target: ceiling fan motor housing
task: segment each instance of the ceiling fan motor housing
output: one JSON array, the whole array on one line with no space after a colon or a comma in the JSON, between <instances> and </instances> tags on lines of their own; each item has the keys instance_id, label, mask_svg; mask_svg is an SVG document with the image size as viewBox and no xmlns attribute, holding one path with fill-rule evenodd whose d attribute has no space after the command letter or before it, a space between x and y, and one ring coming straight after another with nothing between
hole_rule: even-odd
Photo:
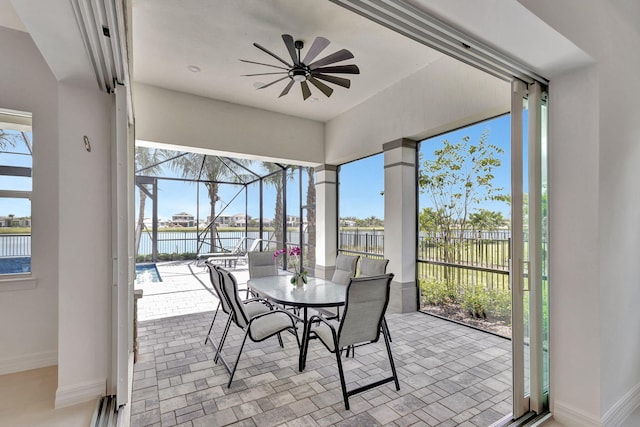
<instances>
[{"instance_id":1,"label":"ceiling fan motor housing","mask_svg":"<svg viewBox=\"0 0 640 427\"><path fill-rule=\"evenodd\" d=\"M290 70L289 71L289 77L293 79L294 81L299 82L306 81L310 75L310 72L307 67L296 66Z\"/></svg>"}]
</instances>

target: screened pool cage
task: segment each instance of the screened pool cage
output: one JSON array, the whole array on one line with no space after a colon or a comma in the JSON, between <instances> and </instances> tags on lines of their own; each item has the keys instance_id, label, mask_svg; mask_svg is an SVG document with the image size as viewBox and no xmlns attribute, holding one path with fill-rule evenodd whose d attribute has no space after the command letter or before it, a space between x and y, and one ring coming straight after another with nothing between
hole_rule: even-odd
<instances>
[{"instance_id":1,"label":"screened pool cage","mask_svg":"<svg viewBox=\"0 0 640 427\"><path fill-rule=\"evenodd\" d=\"M182 152L138 146L135 153L136 215L135 248L138 262L151 262L175 260L204 260L208 254L230 254L219 258L229 260L236 254L243 255L249 250L273 250L299 245L302 253L299 260L287 259L286 253L277 260L282 267L298 262L307 269L313 269L315 262L315 191L314 168L188 152ZM239 256L237 261L243 261L245 257Z\"/></svg>"}]
</instances>

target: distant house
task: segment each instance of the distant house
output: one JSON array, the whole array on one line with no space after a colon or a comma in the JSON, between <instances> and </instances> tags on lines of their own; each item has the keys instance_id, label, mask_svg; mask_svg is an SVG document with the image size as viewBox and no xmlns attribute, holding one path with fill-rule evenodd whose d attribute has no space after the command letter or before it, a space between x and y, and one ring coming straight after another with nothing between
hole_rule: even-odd
<instances>
[{"instance_id":1,"label":"distant house","mask_svg":"<svg viewBox=\"0 0 640 427\"><path fill-rule=\"evenodd\" d=\"M355 227L356 223L354 220L350 220L342 219L340 222L341 226L348 227Z\"/></svg>"},{"instance_id":2,"label":"distant house","mask_svg":"<svg viewBox=\"0 0 640 427\"><path fill-rule=\"evenodd\" d=\"M287 215L287 217L286 221L287 227L291 227L298 226L300 223L300 217L298 216L291 215Z\"/></svg>"},{"instance_id":3,"label":"distant house","mask_svg":"<svg viewBox=\"0 0 640 427\"><path fill-rule=\"evenodd\" d=\"M178 226L187 227L191 227L195 226L195 223L194 216L185 212L181 212L181 213L173 215L172 217L172 221L174 225Z\"/></svg>"},{"instance_id":4,"label":"distant house","mask_svg":"<svg viewBox=\"0 0 640 427\"><path fill-rule=\"evenodd\" d=\"M232 216L232 220L233 226L239 227L243 227L247 225L247 221L251 220L251 216L246 215L242 213L240 213Z\"/></svg>"},{"instance_id":5,"label":"distant house","mask_svg":"<svg viewBox=\"0 0 640 427\"><path fill-rule=\"evenodd\" d=\"M232 226L233 224L233 217L229 215L218 215L214 223L218 226ZM211 223L211 216L207 216L207 223Z\"/></svg>"},{"instance_id":6,"label":"distant house","mask_svg":"<svg viewBox=\"0 0 640 427\"><path fill-rule=\"evenodd\" d=\"M31 227L31 218L25 217L20 217L0 216L0 227Z\"/></svg>"}]
</instances>

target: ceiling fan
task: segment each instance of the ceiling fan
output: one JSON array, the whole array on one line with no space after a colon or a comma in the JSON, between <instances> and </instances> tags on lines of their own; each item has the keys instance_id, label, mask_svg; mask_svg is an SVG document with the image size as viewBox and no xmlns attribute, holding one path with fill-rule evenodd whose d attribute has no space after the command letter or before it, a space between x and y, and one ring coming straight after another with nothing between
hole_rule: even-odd
<instances>
[{"instance_id":1,"label":"ceiling fan","mask_svg":"<svg viewBox=\"0 0 640 427\"><path fill-rule=\"evenodd\" d=\"M312 84L328 97L333 93L333 89L321 81L321 80L347 88L350 88L350 80L332 74L360 74L359 68L355 65L329 65L354 58L353 54L345 49L339 50L319 60L312 62L330 43L328 39L317 36L303 59L300 53L304 46L303 41L298 40L294 41L293 36L283 33L282 38L291 58L291 63L263 47L257 43L253 43L254 46L276 59L287 67L240 59L240 61L253 64L262 65L283 70L278 72L247 74L243 76L259 76L284 74L284 76L261 86L256 89L263 89L288 78L289 81L278 97L282 97L287 94L296 82L300 83L304 101L312 95L308 82Z\"/></svg>"}]
</instances>

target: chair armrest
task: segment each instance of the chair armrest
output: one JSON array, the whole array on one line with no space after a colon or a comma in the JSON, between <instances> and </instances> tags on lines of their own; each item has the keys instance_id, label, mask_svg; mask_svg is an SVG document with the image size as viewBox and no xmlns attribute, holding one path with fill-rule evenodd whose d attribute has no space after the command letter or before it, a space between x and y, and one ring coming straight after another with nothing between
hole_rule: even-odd
<instances>
[{"instance_id":1,"label":"chair armrest","mask_svg":"<svg viewBox=\"0 0 640 427\"><path fill-rule=\"evenodd\" d=\"M278 312L283 313L289 316L294 324L295 326L296 320L302 321L303 320L299 317L285 310L282 310L277 308L270 311L263 313L257 315L252 317L249 322L249 326L256 319L269 315L271 315Z\"/></svg>"},{"instance_id":2,"label":"chair armrest","mask_svg":"<svg viewBox=\"0 0 640 427\"><path fill-rule=\"evenodd\" d=\"M335 330L334 326L327 321L331 319L325 319L324 317L317 315L312 315L308 320L309 323L313 323L315 321L319 321L323 323L324 323L335 332Z\"/></svg>"}]
</instances>

